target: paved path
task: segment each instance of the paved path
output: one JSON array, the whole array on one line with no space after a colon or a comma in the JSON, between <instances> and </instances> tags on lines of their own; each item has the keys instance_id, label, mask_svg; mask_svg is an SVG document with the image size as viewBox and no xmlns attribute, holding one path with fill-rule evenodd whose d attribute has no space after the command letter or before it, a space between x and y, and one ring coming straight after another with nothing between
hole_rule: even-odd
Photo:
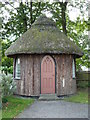
<instances>
[{"instance_id":1,"label":"paved path","mask_svg":"<svg viewBox=\"0 0 90 120\"><path fill-rule=\"evenodd\" d=\"M35 101L34 104L33 104L30 106L20 114L16 117L18 118L88 118L88 105L84 104L74 103L62 101Z\"/></svg>"}]
</instances>

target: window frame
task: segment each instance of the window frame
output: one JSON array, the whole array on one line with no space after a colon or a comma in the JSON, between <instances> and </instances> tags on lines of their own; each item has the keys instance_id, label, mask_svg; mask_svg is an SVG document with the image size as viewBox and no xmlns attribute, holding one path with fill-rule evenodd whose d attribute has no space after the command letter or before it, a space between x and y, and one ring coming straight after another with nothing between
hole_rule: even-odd
<instances>
[{"instance_id":1,"label":"window frame","mask_svg":"<svg viewBox=\"0 0 90 120\"><path fill-rule=\"evenodd\" d=\"M20 80L21 78L21 64L20 63L22 62L20 61L19 65L20 64L20 77L17 77L17 72L16 74L17 70L16 72L17 68L16 69L17 65L18 59L20 60L20 58L18 57L14 59L14 79L16 80Z\"/></svg>"},{"instance_id":2,"label":"window frame","mask_svg":"<svg viewBox=\"0 0 90 120\"><path fill-rule=\"evenodd\" d=\"M76 70L75 63L75 59L73 57L72 66L72 78L75 79L76 77Z\"/></svg>"}]
</instances>

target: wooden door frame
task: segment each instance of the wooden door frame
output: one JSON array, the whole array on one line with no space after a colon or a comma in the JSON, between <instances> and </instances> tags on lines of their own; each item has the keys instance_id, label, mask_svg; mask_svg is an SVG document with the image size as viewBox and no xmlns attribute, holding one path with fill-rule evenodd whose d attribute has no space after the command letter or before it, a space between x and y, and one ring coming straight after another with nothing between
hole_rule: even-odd
<instances>
[{"instance_id":1,"label":"wooden door frame","mask_svg":"<svg viewBox=\"0 0 90 120\"><path fill-rule=\"evenodd\" d=\"M57 85L56 76L57 72L56 71L56 63L55 58L51 55L48 54L43 56L41 61L40 62L40 95L41 93L41 65L42 61L45 56L50 56L53 60L55 64L55 95L56 93L56 83Z\"/></svg>"}]
</instances>

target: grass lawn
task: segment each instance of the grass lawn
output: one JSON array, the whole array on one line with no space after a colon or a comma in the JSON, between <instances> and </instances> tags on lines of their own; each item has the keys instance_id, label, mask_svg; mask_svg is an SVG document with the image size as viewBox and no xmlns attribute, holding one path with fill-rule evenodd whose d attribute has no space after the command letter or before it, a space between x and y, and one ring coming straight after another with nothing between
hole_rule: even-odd
<instances>
[{"instance_id":1,"label":"grass lawn","mask_svg":"<svg viewBox=\"0 0 90 120\"><path fill-rule=\"evenodd\" d=\"M83 103L88 104L88 92L85 88L85 90L81 90L79 89L76 94L64 99L66 101L70 102Z\"/></svg>"},{"instance_id":2,"label":"grass lawn","mask_svg":"<svg viewBox=\"0 0 90 120\"><path fill-rule=\"evenodd\" d=\"M14 118L16 116L26 108L26 107L34 102L34 99L18 98L19 97L9 96L11 97L7 97L8 101L8 103L3 107L2 112L2 116L3 120L5 119L3 118Z\"/></svg>"},{"instance_id":3,"label":"grass lawn","mask_svg":"<svg viewBox=\"0 0 90 120\"><path fill-rule=\"evenodd\" d=\"M0 108L0 120L1 120L2 116L2 112Z\"/></svg>"}]
</instances>

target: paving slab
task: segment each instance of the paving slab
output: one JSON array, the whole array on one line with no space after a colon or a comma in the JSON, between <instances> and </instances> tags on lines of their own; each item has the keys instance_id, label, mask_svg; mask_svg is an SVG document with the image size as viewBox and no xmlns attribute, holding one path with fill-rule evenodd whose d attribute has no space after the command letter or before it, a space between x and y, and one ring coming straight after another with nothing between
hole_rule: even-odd
<instances>
[{"instance_id":1,"label":"paving slab","mask_svg":"<svg viewBox=\"0 0 90 120\"><path fill-rule=\"evenodd\" d=\"M55 100L59 100L59 96L58 98L56 94L41 94L39 98L39 100L49 100L47 101Z\"/></svg>"},{"instance_id":2,"label":"paving slab","mask_svg":"<svg viewBox=\"0 0 90 120\"><path fill-rule=\"evenodd\" d=\"M59 101L35 101L34 104L33 104L30 106L17 116L17 118L88 118L88 105L86 104L82 104L76 103L66 102L62 100L57 100Z\"/></svg>"}]
</instances>

